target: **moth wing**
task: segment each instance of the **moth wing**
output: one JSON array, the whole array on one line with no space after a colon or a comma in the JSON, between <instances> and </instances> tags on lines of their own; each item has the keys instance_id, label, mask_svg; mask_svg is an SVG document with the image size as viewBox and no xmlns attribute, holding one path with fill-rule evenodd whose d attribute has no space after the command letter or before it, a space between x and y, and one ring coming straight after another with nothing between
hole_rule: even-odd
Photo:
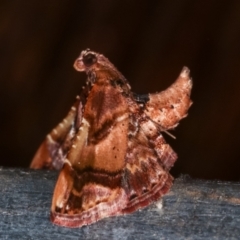
<instances>
[{"instance_id":1,"label":"moth wing","mask_svg":"<svg viewBox=\"0 0 240 240\"><path fill-rule=\"evenodd\" d=\"M126 156L126 164L124 180L124 184L128 192L129 200L127 207L123 209L123 213L130 213L140 208L148 205L162 196L170 189L173 179L168 171L177 159L177 155L165 141L163 137L159 132L158 126L150 120L146 121L146 120L139 123L138 131L136 135L129 139L127 155Z\"/></svg>"},{"instance_id":2,"label":"moth wing","mask_svg":"<svg viewBox=\"0 0 240 240\"><path fill-rule=\"evenodd\" d=\"M69 227L80 227L110 216L114 216L122 214L122 209L127 205L128 199L125 190L122 186L123 171L125 164L125 158L127 147L128 136L127 135L129 118L127 110L128 106L124 96L111 86L104 86L104 88L97 86L93 86L85 106L85 110L81 124L75 135L70 149L66 157L65 163L61 171L54 191L51 210L51 220L56 224ZM105 114L98 114L103 112Z\"/></svg>"},{"instance_id":3,"label":"moth wing","mask_svg":"<svg viewBox=\"0 0 240 240\"><path fill-rule=\"evenodd\" d=\"M163 130L167 130L176 127L178 123L182 118L187 116L187 112L192 103L190 99L190 95L192 87L192 81L189 75L190 71L187 67L184 67L176 81L168 88L166 90L159 93L149 94L149 99L146 103L145 108L145 114L150 118L161 126Z\"/></svg>"},{"instance_id":4,"label":"moth wing","mask_svg":"<svg viewBox=\"0 0 240 240\"><path fill-rule=\"evenodd\" d=\"M75 125L77 113L77 109L80 112L78 108L81 107L79 102L81 101L77 100L70 110L67 115L46 137L38 149L30 165L30 168L37 169L47 168L50 169L56 169L58 170L62 168L64 158L69 149L71 145L71 140L75 132Z\"/></svg>"}]
</instances>

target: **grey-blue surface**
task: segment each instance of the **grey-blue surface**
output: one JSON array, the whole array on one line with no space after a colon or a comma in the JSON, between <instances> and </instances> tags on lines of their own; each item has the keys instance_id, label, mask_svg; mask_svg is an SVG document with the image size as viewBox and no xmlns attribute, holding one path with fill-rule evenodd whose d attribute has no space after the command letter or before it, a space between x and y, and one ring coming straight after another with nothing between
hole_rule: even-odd
<instances>
[{"instance_id":1,"label":"grey-blue surface","mask_svg":"<svg viewBox=\"0 0 240 240\"><path fill-rule=\"evenodd\" d=\"M53 225L49 219L49 214L52 194L58 173L53 171L40 171L24 169L0 169L0 239L122 239L221 239L240 239L240 183L232 182L207 181L195 180L185 177L176 179L172 190L164 197L158 203L129 215L108 218L91 225L80 228L71 229Z\"/></svg>"}]
</instances>

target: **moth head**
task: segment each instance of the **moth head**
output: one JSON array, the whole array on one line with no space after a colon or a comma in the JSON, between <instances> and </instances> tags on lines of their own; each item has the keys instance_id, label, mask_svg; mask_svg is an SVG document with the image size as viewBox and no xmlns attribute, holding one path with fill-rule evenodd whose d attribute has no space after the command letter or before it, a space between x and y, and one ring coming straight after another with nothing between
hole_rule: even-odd
<instances>
[{"instance_id":1,"label":"moth head","mask_svg":"<svg viewBox=\"0 0 240 240\"><path fill-rule=\"evenodd\" d=\"M98 78L96 77L100 71L100 75L104 73L104 78L107 83L111 79L114 84L120 86L120 88L123 88L123 84L129 91L130 87L131 86L127 85L127 81L124 77L114 66L104 55L95 52L90 50L91 49L87 49L83 51L82 51L79 57L75 60L74 67L77 71L83 71L87 72L89 82L94 83ZM120 84L117 84L119 83L114 81L117 79L121 79Z\"/></svg>"},{"instance_id":2,"label":"moth head","mask_svg":"<svg viewBox=\"0 0 240 240\"><path fill-rule=\"evenodd\" d=\"M80 55L76 60L74 64L74 68L78 71L86 71L94 67L98 60L99 54L94 52L89 49L85 49L87 50L82 51Z\"/></svg>"},{"instance_id":3,"label":"moth head","mask_svg":"<svg viewBox=\"0 0 240 240\"><path fill-rule=\"evenodd\" d=\"M115 69L115 68L111 62L103 55L90 50L91 49L87 49L83 51L82 51L79 57L75 60L74 67L77 71L84 71L88 72L90 70L96 71L104 69L111 69L111 70Z\"/></svg>"}]
</instances>

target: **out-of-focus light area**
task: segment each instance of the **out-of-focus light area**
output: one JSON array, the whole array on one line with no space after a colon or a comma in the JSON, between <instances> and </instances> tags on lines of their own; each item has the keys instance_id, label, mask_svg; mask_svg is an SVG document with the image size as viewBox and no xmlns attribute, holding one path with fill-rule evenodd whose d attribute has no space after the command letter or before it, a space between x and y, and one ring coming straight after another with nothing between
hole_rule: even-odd
<instances>
[{"instance_id":1,"label":"out-of-focus light area","mask_svg":"<svg viewBox=\"0 0 240 240\"><path fill-rule=\"evenodd\" d=\"M171 172L176 177L182 174L188 174L192 177L197 178L232 180L240 180L240 32L240 0L220 1L215 0L201 1L182 0L178 1L145 1L141 2L131 1L81 1L77 0L59 1L31 0L20 1L0 1L0 109L1 113L0 126L0 165L11 167L27 167L38 147L48 132L64 118L85 81L86 75L73 70L73 63L81 51L88 48L103 54L118 68L129 81L134 92L145 93L164 90L177 78L183 66L189 66L193 80L192 104L188 117L182 120L177 128L170 132L177 137L176 141L165 134L166 140L178 154L179 158Z\"/></svg>"}]
</instances>

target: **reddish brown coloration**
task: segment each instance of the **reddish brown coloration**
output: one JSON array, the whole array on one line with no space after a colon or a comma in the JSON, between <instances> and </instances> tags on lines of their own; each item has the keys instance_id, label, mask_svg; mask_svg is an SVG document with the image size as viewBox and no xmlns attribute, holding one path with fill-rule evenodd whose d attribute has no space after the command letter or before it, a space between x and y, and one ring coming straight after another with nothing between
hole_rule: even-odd
<instances>
[{"instance_id":1,"label":"reddish brown coloration","mask_svg":"<svg viewBox=\"0 0 240 240\"><path fill-rule=\"evenodd\" d=\"M169 191L173 180L169 170L177 159L177 155L165 141L161 133L175 127L181 119L185 117L191 104L190 95L192 84L188 70L185 66L176 82L166 90L159 93L144 95L133 94L127 81L109 61L102 55L86 49L81 54L73 66L79 71L86 71L88 78L87 83L80 96L66 117L47 137L36 154L31 164L31 168L51 168L58 169L62 168L54 191L51 210L51 220L56 224L69 227L80 227L97 221L103 218L132 212L148 205Z\"/></svg>"}]
</instances>

